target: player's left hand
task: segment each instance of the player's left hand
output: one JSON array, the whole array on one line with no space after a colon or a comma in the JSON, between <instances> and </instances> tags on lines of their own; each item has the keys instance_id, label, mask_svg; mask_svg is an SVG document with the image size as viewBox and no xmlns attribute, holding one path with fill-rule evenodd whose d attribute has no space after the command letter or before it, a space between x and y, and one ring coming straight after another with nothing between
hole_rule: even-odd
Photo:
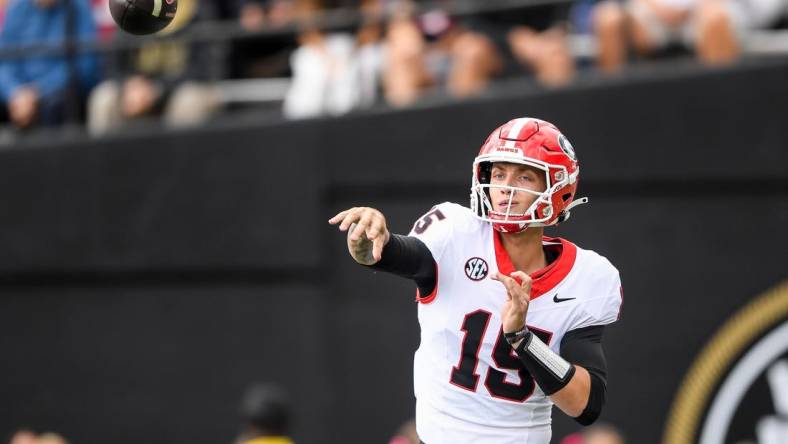
<instances>
[{"instance_id":1,"label":"player's left hand","mask_svg":"<svg viewBox=\"0 0 788 444\"><path fill-rule=\"evenodd\" d=\"M519 331L524 327L528 308L530 302L531 284L531 278L528 274L521 271L516 271L511 273L511 277L499 272L490 277L500 282L506 287L507 293L507 301L504 303L501 314L502 325L504 333L513 333ZM519 279L520 283L514 278Z\"/></svg>"}]
</instances>

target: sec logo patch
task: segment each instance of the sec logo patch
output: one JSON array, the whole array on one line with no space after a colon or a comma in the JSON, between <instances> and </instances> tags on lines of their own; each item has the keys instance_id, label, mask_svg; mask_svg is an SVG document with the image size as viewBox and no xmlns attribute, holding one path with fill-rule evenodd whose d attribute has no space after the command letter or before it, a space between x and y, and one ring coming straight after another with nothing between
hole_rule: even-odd
<instances>
[{"instance_id":1,"label":"sec logo patch","mask_svg":"<svg viewBox=\"0 0 788 444\"><path fill-rule=\"evenodd\" d=\"M477 257L473 257L466 262L464 270L467 277L474 281L479 281L483 279L487 276L489 270L488 265L484 259Z\"/></svg>"}]
</instances>

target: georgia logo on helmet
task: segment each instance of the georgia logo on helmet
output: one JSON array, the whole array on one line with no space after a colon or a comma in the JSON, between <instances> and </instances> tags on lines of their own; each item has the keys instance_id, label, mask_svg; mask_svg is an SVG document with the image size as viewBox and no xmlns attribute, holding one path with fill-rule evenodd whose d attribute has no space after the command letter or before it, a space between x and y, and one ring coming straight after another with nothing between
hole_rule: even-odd
<instances>
[{"instance_id":1,"label":"georgia logo on helmet","mask_svg":"<svg viewBox=\"0 0 788 444\"><path fill-rule=\"evenodd\" d=\"M474 161L470 203L471 209L478 218L485 221L492 222L494 229L503 232L516 233L524 230L528 227L551 226L567 220L573 207L588 202L587 197L575 200L579 171L579 165L572 145L556 126L548 122L532 118L516 118L495 129L488 137ZM492 166L496 162L505 162L532 166L544 172L546 188L543 192L503 185L490 185ZM493 209L489 193L491 189L502 189L511 191L509 204L504 212ZM515 213L511 211L512 196L516 193L527 193L536 197L531 206L523 213Z\"/></svg>"}]
</instances>

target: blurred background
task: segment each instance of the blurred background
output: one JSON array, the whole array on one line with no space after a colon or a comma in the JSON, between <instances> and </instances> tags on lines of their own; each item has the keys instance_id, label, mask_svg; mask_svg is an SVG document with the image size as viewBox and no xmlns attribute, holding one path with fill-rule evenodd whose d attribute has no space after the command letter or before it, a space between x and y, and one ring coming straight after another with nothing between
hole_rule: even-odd
<instances>
[{"instance_id":1,"label":"blurred background","mask_svg":"<svg viewBox=\"0 0 788 444\"><path fill-rule=\"evenodd\" d=\"M532 116L555 122L573 143L582 166L579 194L591 198L568 222L549 232L606 255L620 269L626 294L622 317L604 339L609 366L608 401L599 428L582 431L558 411L554 415L553 442L566 444L667 443L788 443L788 234L788 0L514 0L409 2L397 0L180 0L175 21L159 35L137 38L116 30L105 0L0 0L0 115L0 441L18 444L283 442L265 436L289 436L297 443L410 443L413 439L412 357L419 337L413 283L357 267L346 254L344 237L325 221L339 210L359 204L381 208L394 232L403 233L431 206L445 200L467 204L473 157L490 130L513 117Z\"/></svg>"}]
</instances>

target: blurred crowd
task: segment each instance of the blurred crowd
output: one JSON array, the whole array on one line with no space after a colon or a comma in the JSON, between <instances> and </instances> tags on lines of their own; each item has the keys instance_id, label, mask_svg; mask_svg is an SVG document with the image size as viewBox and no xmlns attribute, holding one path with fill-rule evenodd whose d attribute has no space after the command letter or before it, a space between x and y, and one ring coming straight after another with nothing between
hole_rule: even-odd
<instances>
[{"instance_id":1,"label":"blurred crowd","mask_svg":"<svg viewBox=\"0 0 788 444\"><path fill-rule=\"evenodd\" d=\"M107 0L0 0L0 96L3 102L0 121L14 132L66 123L84 125L92 135L101 135L158 120L175 127L203 123L217 113L245 106L274 106L289 118L336 115L382 103L395 107L406 107L428 96L445 95L462 98L480 94L497 78L531 77L547 88L569 84L580 69L615 75L637 60L694 53L701 62L715 66L736 61L750 32L784 27L788 0L555 0L544 2L425 2L402 0L180 0L175 21L155 38L140 39L117 30L109 14ZM77 51L65 41L100 42L115 50ZM42 44L63 47L59 53L26 53L29 47ZM577 41L589 42L592 51L577 51Z\"/></svg>"},{"instance_id":2,"label":"blurred crowd","mask_svg":"<svg viewBox=\"0 0 788 444\"><path fill-rule=\"evenodd\" d=\"M28 429L20 429L13 434L8 444L68 444L68 441L60 435L53 432L37 433Z\"/></svg>"},{"instance_id":3,"label":"blurred crowd","mask_svg":"<svg viewBox=\"0 0 788 444\"><path fill-rule=\"evenodd\" d=\"M278 384L257 382L248 386L241 397L238 412L241 426L231 444L293 444L293 406L288 392ZM625 444L625 440L620 431L610 424L601 423L584 428L583 431L566 436L560 440L560 444ZM11 437L9 444L69 444L65 438L54 432L37 433L30 429L23 428L15 432ZM420 444L421 442L417 433L415 421L411 419L402 424L389 439L388 444Z\"/></svg>"},{"instance_id":4,"label":"blurred crowd","mask_svg":"<svg viewBox=\"0 0 788 444\"><path fill-rule=\"evenodd\" d=\"M234 444L293 444L291 433L292 408L289 395L285 389L278 385L270 383L253 383L247 387L242 395L238 411L240 422L240 427L235 437L227 442ZM68 440L60 434L52 432L39 433L30 428L21 428L11 435L8 444L69 444Z\"/></svg>"},{"instance_id":5,"label":"blurred crowd","mask_svg":"<svg viewBox=\"0 0 788 444\"><path fill-rule=\"evenodd\" d=\"M295 444L294 436L294 407L289 393L280 385L268 382L256 382L247 386L241 397L237 413L240 422L237 434L227 443L236 444ZM583 428L579 431L559 438L555 441L561 444L627 444L624 435L615 425L605 422L598 422ZM70 444L63 435L50 431L39 433L30 428L20 428L11 435L8 444ZM415 420L409 419L400 425L387 440L388 444L423 444L418 435ZM756 440L739 440L732 444L756 444Z\"/></svg>"}]
</instances>

